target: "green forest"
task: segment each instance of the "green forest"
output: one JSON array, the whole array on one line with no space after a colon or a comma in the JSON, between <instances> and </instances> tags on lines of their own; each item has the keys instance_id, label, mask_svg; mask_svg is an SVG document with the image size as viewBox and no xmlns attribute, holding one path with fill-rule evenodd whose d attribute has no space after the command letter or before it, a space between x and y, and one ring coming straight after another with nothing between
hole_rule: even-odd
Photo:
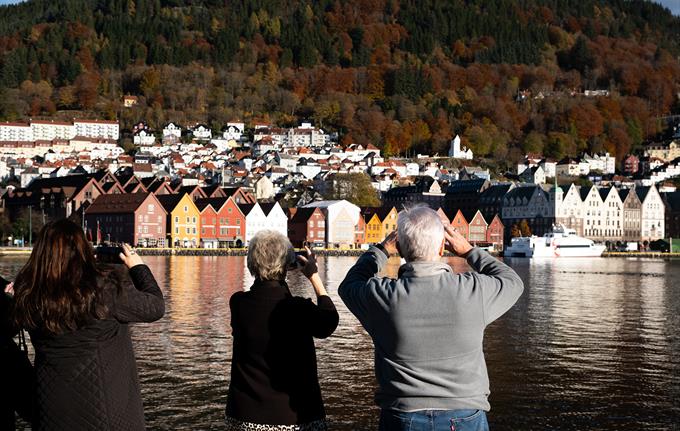
<instances>
[{"instance_id":1,"label":"green forest","mask_svg":"<svg viewBox=\"0 0 680 431\"><path fill-rule=\"evenodd\" d=\"M615 153L619 158L662 133L665 124L658 117L680 113L680 19L658 4L637 0L328 0L311 1L271 0L30 0L16 5L0 7L0 121L34 118L71 118L77 115L120 120L124 129L143 119L156 131L169 120L185 125L203 121L218 131L227 121L269 122L287 127L308 119L327 130L339 132L342 144L374 144L390 155L445 152L450 139L458 133L477 155L503 161L515 161L528 151L559 159L586 151ZM120 102L123 95L139 96L139 105L124 110ZM607 96L585 97L584 90L607 90Z\"/></svg>"}]
</instances>

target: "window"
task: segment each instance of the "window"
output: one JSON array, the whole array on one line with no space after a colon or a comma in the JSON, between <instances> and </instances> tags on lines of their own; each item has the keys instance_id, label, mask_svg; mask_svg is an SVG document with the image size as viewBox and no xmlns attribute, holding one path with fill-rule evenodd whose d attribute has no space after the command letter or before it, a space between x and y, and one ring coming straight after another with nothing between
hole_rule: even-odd
<instances>
[{"instance_id":1,"label":"window","mask_svg":"<svg viewBox=\"0 0 680 431\"><path fill-rule=\"evenodd\" d=\"M196 221L196 217L193 217L192 220L192 221L195 225Z\"/></svg>"},{"instance_id":2,"label":"window","mask_svg":"<svg viewBox=\"0 0 680 431\"><path fill-rule=\"evenodd\" d=\"M190 223L190 217L186 217L186 223Z\"/></svg>"},{"instance_id":3,"label":"window","mask_svg":"<svg viewBox=\"0 0 680 431\"><path fill-rule=\"evenodd\" d=\"M177 227L175 227L175 234L179 234L179 228Z\"/></svg>"},{"instance_id":4,"label":"window","mask_svg":"<svg viewBox=\"0 0 680 431\"><path fill-rule=\"evenodd\" d=\"M179 223L179 218L177 215L175 218L175 223Z\"/></svg>"},{"instance_id":5,"label":"window","mask_svg":"<svg viewBox=\"0 0 680 431\"><path fill-rule=\"evenodd\" d=\"M185 228L187 234L191 233L190 232L190 228L188 227Z\"/></svg>"},{"instance_id":6,"label":"window","mask_svg":"<svg viewBox=\"0 0 680 431\"><path fill-rule=\"evenodd\" d=\"M158 226L157 229L157 233L160 234L162 233L162 230L161 226Z\"/></svg>"},{"instance_id":7,"label":"window","mask_svg":"<svg viewBox=\"0 0 680 431\"><path fill-rule=\"evenodd\" d=\"M162 216L159 215L157 218L157 222L160 223L162 222Z\"/></svg>"},{"instance_id":8,"label":"window","mask_svg":"<svg viewBox=\"0 0 680 431\"><path fill-rule=\"evenodd\" d=\"M149 204L148 207L148 211L149 213L153 213L155 210L155 205L153 204Z\"/></svg>"},{"instance_id":9,"label":"window","mask_svg":"<svg viewBox=\"0 0 680 431\"><path fill-rule=\"evenodd\" d=\"M138 217L138 221L141 222L142 222L143 218L142 214L139 214Z\"/></svg>"},{"instance_id":10,"label":"window","mask_svg":"<svg viewBox=\"0 0 680 431\"><path fill-rule=\"evenodd\" d=\"M147 234L148 234L148 226L144 226L143 229L144 233Z\"/></svg>"},{"instance_id":11,"label":"window","mask_svg":"<svg viewBox=\"0 0 680 431\"><path fill-rule=\"evenodd\" d=\"M196 227L192 228L192 233L195 234L196 234L196 228L194 228Z\"/></svg>"},{"instance_id":12,"label":"window","mask_svg":"<svg viewBox=\"0 0 680 431\"><path fill-rule=\"evenodd\" d=\"M184 206L184 211L185 213L188 212L188 206Z\"/></svg>"},{"instance_id":13,"label":"window","mask_svg":"<svg viewBox=\"0 0 680 431\"><path fill-rule=\"evenodd\" d=\"M239 219L238 218L236 224L239 225L241 224L241 220Z\"/></svg>"}]
</instances>

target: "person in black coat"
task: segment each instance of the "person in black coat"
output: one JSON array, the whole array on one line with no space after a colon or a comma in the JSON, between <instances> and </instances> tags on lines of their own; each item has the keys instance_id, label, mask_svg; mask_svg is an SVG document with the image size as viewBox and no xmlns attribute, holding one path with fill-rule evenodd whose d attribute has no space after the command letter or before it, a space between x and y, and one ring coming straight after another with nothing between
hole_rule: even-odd
<instances>
[{"instance_id":1,"label":"person in black coat","mask_svg":"<svg viewBox=\"0 0 680 431\"><path fill-rule=\"evenodd\" d=\"M34 381L33 369L27 354L14 342L14 338L19 332L11 317L13 288L10 282L0 276L0 367L3 383L0 387L0 430L11 431L15 429L15 412L19 414L23 419L30 422L31 418L33 385Z\"/></svg>"},{"instance_id":2,"label":"person in black coat","mask_svg":"<svg viewBox=\"0 0 680 431\"><path fill-rule=\"evenodd\" d=\"M278 232L267 230L257 233L249 244L247 264L249 270L256 280L248 292L236 292L230 300L233 352L230 384L226 409L227 430L327 430L324 407L318 380L316 354L313 338L325 338L331 335L337 327L339 316L332 301L326 292L318 273L315 258L307 248L307 256L296 256L288 239ZM308 299L292 295L285 281L287 271L298 265L311 283L317 296L317 305Z\"/></svg>"},{"instance_id":3,"label":"person in black coat","mask_svg":"<svg viewBox=\"0 0 680 431\"><path fill-rule=\"evenodd\" d=\"M134 322L152 322L161 318L165 312L163 295L149 269L129 246L124 245L120 258L127 268L97 265L92 249L79 226L67 219L46 224L40 232L28 262L20 271L15 281L15 322L28 330L35 352L36 383L33 422L33 430L145 430L145 425L136 365L128 324Z\"/></svg>"}]
</instances>

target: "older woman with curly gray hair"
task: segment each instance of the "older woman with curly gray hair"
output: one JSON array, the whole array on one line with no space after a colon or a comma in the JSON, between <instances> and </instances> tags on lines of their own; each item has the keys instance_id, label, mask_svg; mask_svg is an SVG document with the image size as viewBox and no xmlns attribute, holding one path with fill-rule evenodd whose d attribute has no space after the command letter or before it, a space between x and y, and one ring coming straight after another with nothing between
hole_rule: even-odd
<instances>
[{"instance_id":1,"label":"older woman with curly gray hair","mask_svg":"<svg viewBox=\"0 0 680 431\"><path fill-rule=\"evenodd\" d=\"M246 264L255 280L249 291L235 293L230 301L233 348L231 380L226 408L226 421L228 430L326 430L325 412L318 380L314 338L326 338L333 333L338 323L338 314L320 279L314 255L307 248L305 256L296 256L289 240L277 231L265 230L257 233L250 242ZM316 305L309 299L293 296L285 280L288 272L298 268L311 283L317 297Z\"/></svg>"}]
</instances>

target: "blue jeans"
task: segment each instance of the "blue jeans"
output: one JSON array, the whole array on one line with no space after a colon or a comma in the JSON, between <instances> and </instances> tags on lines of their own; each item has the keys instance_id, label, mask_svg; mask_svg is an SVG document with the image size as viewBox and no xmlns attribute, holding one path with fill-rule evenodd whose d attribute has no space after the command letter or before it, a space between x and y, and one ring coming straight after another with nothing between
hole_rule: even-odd
<instances>
[{"instance_id":1,"label":"blue jeans","mask_svg":"<svg viewBox=\"0 0 680 431\"><path fill-rule=\"evenodd\" d=\"M488 431L489 428L485 412L482 410L466 409L467 410L424 410L412 412L401 412L393 410L381 410L379 430L382 431Z\"/></svg>"}]
</instances>

